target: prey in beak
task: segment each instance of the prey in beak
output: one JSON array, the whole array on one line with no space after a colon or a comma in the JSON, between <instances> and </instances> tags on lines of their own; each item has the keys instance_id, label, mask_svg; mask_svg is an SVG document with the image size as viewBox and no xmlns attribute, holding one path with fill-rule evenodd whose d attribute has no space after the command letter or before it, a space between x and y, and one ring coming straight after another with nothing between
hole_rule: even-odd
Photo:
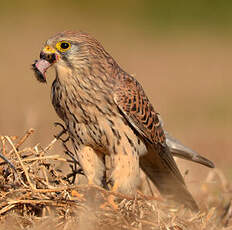
<instances>
[{"instance_id":1,"label":"prey in beak","mask_svg":"<svg viewBox=\"0 0 232 230\"><path fill-rule=\"evenodd\" d=\"M46 83L46 73L47 69L51 66L58 60L58 56L56 53L55 49L54 49L49 46L45 46L45 48L41 51L40 55L40 59L35 61L32 65L32 68L35 74L36 78L39 82Z\"/></svg>"}]
</instances>

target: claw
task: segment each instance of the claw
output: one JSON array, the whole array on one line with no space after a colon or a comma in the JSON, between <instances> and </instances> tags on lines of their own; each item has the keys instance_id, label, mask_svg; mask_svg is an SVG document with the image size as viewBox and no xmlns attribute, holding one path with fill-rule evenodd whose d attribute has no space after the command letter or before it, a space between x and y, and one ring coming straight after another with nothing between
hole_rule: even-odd
<instances>
[{"instance_id":1,"label":"claw","mask_svg":"<svg viewBox=\"0 0 232 230\"><path fill-rule=\"evenodd\" d=\"M61 132L59 133L57 134L59 135L55 135L53 136L57 139L61 139L62 141L63 142L67 142L69 139L69 137L65 138L67 139L62 139L61 136L67 132L67 130L64 126L64 125L58 122L55 122L54 125L56 128L58 126L62 128Z\"/></svg>"},{"instance_id":2,"label":"claw","mask_svg":"<svg viewBox=\"0 0 232 230\"><path fill-rule=\"evenodd\" d=\"M80 168L76 170L71 167L71 164L70 166L72 169L72 173L69 173L66 177L62 178L67 181L71 184L74 184L76 177L77 173L78 174L84 175L83 170ZM70 180L71 177L73 177L71 181Z\"/></svg>"},{"instance_id":3,"label":"claw","mask_svg":"<svg viewBox=\"0 0 232 230\"><path fill-rule=\"evenodd\" d=\"M55 126L60 126L60 127L64 129L62 130L66 130L66 129L63 124L58 122L54 122L54 126L57 127Z\"/></svg>"}]
</instances>

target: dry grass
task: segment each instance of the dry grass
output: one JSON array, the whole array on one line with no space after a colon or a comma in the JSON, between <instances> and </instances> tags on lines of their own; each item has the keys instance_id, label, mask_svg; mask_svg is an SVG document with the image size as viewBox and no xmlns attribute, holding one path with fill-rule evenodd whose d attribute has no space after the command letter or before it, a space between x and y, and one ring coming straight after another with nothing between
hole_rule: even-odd
<instances>
[{"instance_id":1,"label":"dry grass","mask_svg":"<svg viewBox=\"0 0 232 230\"><path fill-rule=\"evenodd\" d=\"M107 191L99 187L82 184L83 185L74 185L72 180L75 173L68 174L64 172L56 167L57 162L62 161L66 168L74 164L71 160L55 155L48 154L54 146L59 140L60 136L51 141L49 145L44 148L39 145L32 147L23 147L24 142L33 134L34 130L29 129L23 137L1 136L1 152L5 156L14 164L15 170L11 168L9 164L4 161L1 162L0 167L1 172L0 181L0 229L41 229L45 230L56 229L115 229L179 229L232 229L232 211L231 190L230 185L221 172L216 170L209 174L207 183L212 181L215 176L219 178L220 192L229 194L227 201L223 200L219 200L212 190L207 187L202 191L202 197L207 197L207 208L198 213L194 213L182 207L177 208L173 208L160 198L151 197L138 192L135 199L120 194ZM109 203L109 197L113 195L118 199L118 209L116 209ZM81 171L76 169L72 166L73 171Z\"/></svg>"}]
</instances>

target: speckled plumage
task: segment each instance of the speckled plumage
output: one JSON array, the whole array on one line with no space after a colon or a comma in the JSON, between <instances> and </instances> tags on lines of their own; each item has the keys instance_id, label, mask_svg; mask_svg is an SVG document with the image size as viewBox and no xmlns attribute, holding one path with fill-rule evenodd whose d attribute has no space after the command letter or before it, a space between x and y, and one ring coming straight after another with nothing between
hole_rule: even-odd
<instances>
[{"instance_id":1,"label":"speckled plumage","mask_svg":"<svg viewBox=\"0 0 232 230\"><path fill-rule=\"evenodd\" d=\"M64 32L58 34L51 38L45 43L46 47L51 47L51 52L42 50L42 55L46 59L55 66L56 74L56 78L52 86L52 102L55 109L60 118L64 121L70 134L77 157L89 182L96 184L101 186L105 169L104 156L109 155L112 161L111 180L113 183L113 189L126 194L134 194L139 184L139 168L140 166L158 188L161 193L167 197L175 200L188 206L193 209L198 210L197 205L188 190L172 156L167 146L163 129L158 116L139 83L131 76L121 69L111 56L106 52L99 42L86 33L78 32ZM65 52L61 52L56 49L56 44L61 41L66 41L71 44L71 48ZM56 53L56 57L52 63L51 58L51 53Z\"/></svg>"}]
</instances>

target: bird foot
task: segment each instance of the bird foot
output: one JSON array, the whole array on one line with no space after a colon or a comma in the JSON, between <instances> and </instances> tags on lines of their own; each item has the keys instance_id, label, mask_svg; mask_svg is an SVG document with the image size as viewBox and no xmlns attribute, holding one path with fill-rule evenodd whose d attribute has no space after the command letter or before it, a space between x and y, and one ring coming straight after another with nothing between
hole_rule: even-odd
<instances>
[{"instance_id":1,"label":"bird foot","mask_svg":"<svg viewBox=\"0 0 232 230\"><path fill-rule=\"evenodd\" d=\"M84 195L80 193L75 190L72 190L71 192L71 196L76 199L79 200L85 200Z\"/></svg>"},{"instance_id":2,"label":"bird foot","mask_svg":"<svg viewBox=\"0 0 232 230\"><path fill-rule=\"evenodd\" d=\"M106 207L110 207L114 210L118 210L119 208L118 204L115 202L115 196L113 195L109 195L106 202L104 202L101 206L100 204L100 209L105 209Z\"/></svg>"}]
</instances>

